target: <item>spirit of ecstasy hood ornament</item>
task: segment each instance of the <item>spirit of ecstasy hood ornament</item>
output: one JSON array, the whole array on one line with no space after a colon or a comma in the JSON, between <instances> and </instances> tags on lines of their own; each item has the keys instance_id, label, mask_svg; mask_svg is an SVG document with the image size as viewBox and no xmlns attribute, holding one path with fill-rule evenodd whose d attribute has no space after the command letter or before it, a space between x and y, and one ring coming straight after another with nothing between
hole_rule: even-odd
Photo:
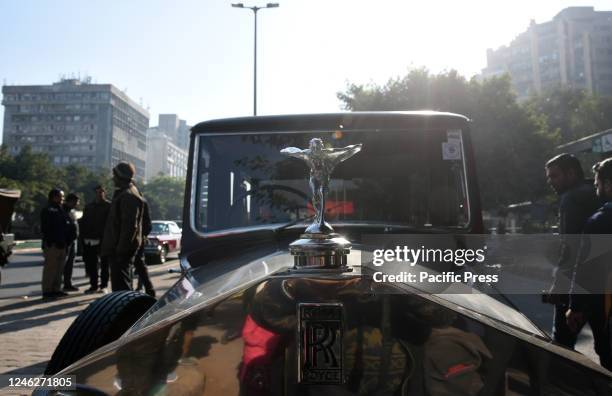
<instances>
[{"instance_id":1,"label":"spirit of ecstasy hood ornament","mask_svg":"<svg viewBox=\"0 0 612 396\"><path fill-rule=\"evenodd\" d=\"M333 170L338 164L353 156L361 150L362 144L353 145L342 148L325 148L322 140L318 138L314 138L310 142L308 149L301 149L293 147L289 147L281 150L281 153L304 160L310 168L310 186L312 193L312 202L315 212L314 222L306 229L305 233L310 234L329 234L333 232L333 228L324 220L325 206L325 196L328 191L330 177Z\"/></svg>"},{"instance_id":2,"label":"spirit of ecstasy hood ornament","mask_svg":"<svg viewBox=\"0 0 612 396\"><path fill-rule=\"evenodd\" d=\"M346 256L350 250L350 242L338 235L333 233L333 229L325 220L325 197L328 191L331 173L336 166L359 152L362 148L362 144L351 145L343 148L325 148L321 139L315 138L310 141L309 149L301 149L294 147L284 148L281 153L304 160L310 168L310 177L309 182L312 193L312 202L315 212L314 222L308 226L301 238L290 244L290 252L295 258L295 267L298 268L346 270Z\"/></svg>"}]
</instances>

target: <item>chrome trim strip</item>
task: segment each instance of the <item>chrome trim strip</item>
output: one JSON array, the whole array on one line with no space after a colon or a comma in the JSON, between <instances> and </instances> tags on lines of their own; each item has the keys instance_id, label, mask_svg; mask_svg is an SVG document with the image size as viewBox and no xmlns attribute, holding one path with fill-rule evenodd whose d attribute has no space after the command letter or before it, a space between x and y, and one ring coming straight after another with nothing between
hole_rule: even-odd
<instances>
[{"instance_id":1,"label":"chrome trim strip","mask_svg":"<svg viewBox=\"0 0 612 396\"><path fill-rule=\"evenodd\" d=\"M194 138L193 164L192 169L190 202L189 223L192 232L200 236L204 236L197 228L195 222L195 217L197 201L197 193L199 189L198 182L199 165L199 161L200 155L199 148L201 136L197 135Z\"/></svg>"},{"instance_id":2,"label":"chrome trim strip","mask_svg":"<svg viewBox=\"0 0 612 396\"><path fill-rule=\"evenodd\" d=\"M464 137L464 129L459 129L461 140L461 146L462 158L463 170L464 186L466 193L466 201L467 205L468 215L467 221L465 226L470 228L472 219L472 212L470 196L470 188L468 180L467 162L468 158L466 156L464 141L463 137Z\"/></svg>"}]
</instances>

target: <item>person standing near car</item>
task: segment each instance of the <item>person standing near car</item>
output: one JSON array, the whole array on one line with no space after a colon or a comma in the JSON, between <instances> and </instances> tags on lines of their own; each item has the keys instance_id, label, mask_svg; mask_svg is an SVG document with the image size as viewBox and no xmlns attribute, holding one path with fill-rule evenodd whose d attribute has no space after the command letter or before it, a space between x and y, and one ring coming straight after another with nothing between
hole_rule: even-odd
<instances>
[{"instance_id":1,"label":"person standing near car","mask_svg":"<svg viewBox=\"0 0 612 396\"><path fill-rule=\"evenodd\" d=\"M87 294L99 291L104 292L107 290L109 277L109 267L107 257L100 257L101 242L103 238L106 222L111 206L111 202L106 199L106 189L101 185L97 185L94 190L96 194L94 200L85 206L83 215L80 221L80 235L83 246L83 258L90 280L90 288L85 291ZM100 269L98 275L98 262ZM100 279L100 284L97 283Z\"/></svg>"},{"instance_id":2,"label":"person standing near car","mask_svg":"<svg viewBox=\"0 0 612 396\"><path fill-rule=\"evenodd\" d=\"M41 221L42 243L44 261L42 279L42 286L43 298L55 298L65 296L68 294L61 291L62 280L62 276L66 258L66 249L70 236L70 220L67 213L63 209L62 204L64 200L64 193L61 189L53 188L48 195L48 204L41 212Z\"/></svg>"},{"instance_id":3,"label":"person standing near car","mask_svg":"<svg viewBox=\"0 0 612 396\"><path fill-rule=\"evenodd\" d=\"M77 195L73 193L69 193L66 197L63 207L64 210L68 215L70 221L69 226L69 236L67 244L67 249L66 253L67 255L63 273L63 279L64 285L63 290L66 292L80 290L72 285L72 276L77 247L77 241L79 230L76 214L76 209L79 203L79 199Z\"/></svg>"},{"instance_id":4,"label":"person standing near car","mask_svg":"<svg viewBox=\"0 0 612 396\"><path fill-rule=\"evenodd\" d=\"M138 282L137 291L144 287L145 293L155 298L155 291L149 276L144 255L145 242L152 229L152 224L149 211L149 206L146 200L143 197L144 207L142 229L142 241L134 260L135 271L138 277Z\"/></svg>"},{"instance_id":5,"label":"person standing near car","mask_svg":"<svg viewBox=\"0 0 612 396\"><path fill-rule=\"evenodd\" d=\"M101 255L108 258L110 265L112 291L132 290L131 266L142 241L142 223L144 211L144 200L133 182L135 168L133 164L125 162L121 162L113 168L113 182L116 188L114 193L108 218L105 227L104 236L102 242Z\"/></svg>"},{"instance_id":6,"label":"person standing near car","mask_svg":"<svg viewBox=\"0 0 612 396\"><path fill-rule=\"evenodd\" d=\"M605 203L587 220L581 240L579 257L575 265L570 294L570 302L566 317L568 327L577 335L587 321L593 333L594 343L594 348L600 359L601 365L607 369L612 371L612 348L609 330L607 326L607 318L611 308L606 306L606 297L604 293L608 277L612 270L612 251L608 248L605 254L595 254L591 257L591 249L593 244L609 243L598 236L593 240L589 235L612 234L612 159L608 159L594 165L596 193Z\"/></svg>"},{"instance_id":7,"label":"person standing near car","mask_svg":"<svg viewBox=\"0 0 612 396\"><path fill-rule=\"evenodd\" d=\"M600 206L600 202L596 195L592 183L585 180L583 171L580 162L575 156L563 153L549 160L545 166L547 180L549 184L559 197L559 232L562 238L560 254L553 275L553 283L550 289L543 297L544 301L554 305L553 332L553 339L560 344L573 349L577 339L577 334L568 327L565 316L569 306L569 299L568 294L574 266L578 252L579 236L583 231L586 221Z\"/></svg>"}]
</instances>

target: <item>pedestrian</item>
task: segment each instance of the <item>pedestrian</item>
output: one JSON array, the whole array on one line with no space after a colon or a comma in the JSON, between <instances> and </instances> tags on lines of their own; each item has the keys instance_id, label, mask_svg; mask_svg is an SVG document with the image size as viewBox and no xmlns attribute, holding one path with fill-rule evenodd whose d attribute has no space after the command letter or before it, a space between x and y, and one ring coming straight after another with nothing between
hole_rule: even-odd
<instances>
[{"instance_id":1,"label":"pedestrian","mask_svg":"<svg viewBox=\"0 0 612 396\"><path fill-rule=\"evenodd\" d=\"M63 273L63 281L64 285L63 289L65 292L74 291L78 291L79 289L72 285L72 278L73 270L77 247L77 241L79 230L76 212L79 202L79 197L74 193L70 193L66 196L63 208L69 218L69 229L66 253L67 255Z\"/></svg>"},{"instance_id":2,"label":"pedestrian","mask_svg":"<svg viewBox=\"0 0 612 396\"><path fill-rule=\"evenodd\" d=\"M559 232L561 236L561 247L558 261L553 274L553 283L549 291L543 295L543 300L554 305L553 330L553 340L573 350L578 336L567 325L565 314L569 308L569 299L568 294L574 266L577 257L579 242L579 236L583 231L586 221L600 206L600 202L596 195L592 182L585 180L583 171L580 162L575 156L565 153L554 157L547 162L545 166L547 181L559 197Z\"/></svg>"},{"instance_id":3,"label":"pedestrian","mask_svg":"<svg viewBox=\"0 0 612 396\"><path fill-rule=\"evenodd\" d=\"M96 195L93 201L87 204L84 209L82 217L80 221L80 236L83 248L83 259L90 281L90 288L85 291L86 294L98 292L106 293L109 279L109 267L107 257L100 257L101 242L103 238L106 222L111 206L111 202L106 199L106 189L101 185L97 185L94 189Z\"/></svg>"},{"instance_id":4,"label":"pedestrian","mask_svg":"<svg viewBox=\"0 0 612 396\"><path fill-rule=\"evenodd\" d=\"M141 245L142 239L142 224L144 209L144 200L133 182L135 167L131 163L120 162L113 169L113 182L116 188L114 193L108 218L105 227L104 235L102 241L101 255L108 258L110 265L110 271L112 290L132 290L131 268L136 254Z\"/></svg>"},{"instance_id":5,"label":"pedestrian","mask_svg":"<svg viewBox=\"0 0 612 396\"><path fill-rule=\"evenodd\" d=\"M591 258L591 248L602 243L609 244L608 239L604 240L600 237L591 237L591 235L604 234L612 234L612 159L608 159L594 165L596 193L605 203L587 220L581 240L579 256L574 271L572 284L570 290L570 309L566 312L567 325L577 336L586 322L588 322L593 334L594 342L594 348L600 359L601 365L612 372L612 349L610 335L607 327L609 311L609 307L606 307L606 297L604 293L606 288L606 282L611 271L612 264L610 261L612 253L608 247L606 254L596 254Z\"/></svg>"},{"instance_id":6,"label":"pedestrian","mask_svg":"<svg viewBox=\"0 0 612 396\"><path fill-rule=\"evenodd\" d=\"M41 221L42 243L44 261L42 279L42 290L44 299L62 297L68 294L62 291L61 292L62 278L66 257L66 249L69 236L70 219L62 207L64 199L64 193L61 189L53 188L48 195L48 205L41 212Z\"/></svg>"},{"instance_id":7,"label":"pedestrian","mask_svg":"<svg viewBox=\"0 0 612 396\"><path fill-rule=\"evenodd\" d=\"M141 290L144 286L145 293L153 297L156 295L154 288L149 276L144 254L145 242L152 229L152 225L149 210L149 206L145 198L143 199L144 205L142 228L142 240L141 245L135 257L134 263L135 271L138 277L138 283L137 290Z\"/></svg>"}]
</instances>

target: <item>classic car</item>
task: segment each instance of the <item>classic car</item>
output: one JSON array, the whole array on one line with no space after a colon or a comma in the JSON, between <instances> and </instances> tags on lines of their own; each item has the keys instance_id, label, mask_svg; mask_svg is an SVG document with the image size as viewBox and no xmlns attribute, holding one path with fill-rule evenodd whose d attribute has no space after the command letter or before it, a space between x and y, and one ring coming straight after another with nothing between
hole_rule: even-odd
<instances>
[{"instance_id":1,"label":"classic car","mask_svg":"<svg viewBox=\"0 0 612 396\"><path fill-rule=\"evenodd\" d=\"M15 190L1 189L0 187L0 284L1 282L1 268L8 262L8 258L12 253L13 248L15 245L15 239L14 234L9 232L10 230L11 220L13 216L15 204L21 195L21 190Z\"/></svg>"},{"instance_id":2,"label":"classic car","mask_svg":"<svg viewBox=\"0 0 612 396\"><path fill-rule=\"evenodd\" d=\"M460 115L434 112L375 112L238 118L203 122L192 129L185 201L180 280L157 302L137 292L111 293L94 302L75 320L49 362L47 374L76 376L76 389L61 394L346 395L350 394L429 395L606 395L612 393L612 374L579 353L560 346L517 310L465 283L461 293L429 292L407 282L376 282L372 274L370 236L435 235L460 243L458 236L484 233L468 119Z\"/></svg>"},{"instance_id":3,"label":"classic car","mask_svg":"<svg viewBox=\"0 0 612 396\"><path fill-rule=\"evenodd\" d=\"M164 263L169 253L179 252L180 247L182 231L176 223L172 221L164 221L156 220L152 222L152 229L145 242L145 246L144 251L147 264L154 263Z\"/></svg>"}]
</instances>

